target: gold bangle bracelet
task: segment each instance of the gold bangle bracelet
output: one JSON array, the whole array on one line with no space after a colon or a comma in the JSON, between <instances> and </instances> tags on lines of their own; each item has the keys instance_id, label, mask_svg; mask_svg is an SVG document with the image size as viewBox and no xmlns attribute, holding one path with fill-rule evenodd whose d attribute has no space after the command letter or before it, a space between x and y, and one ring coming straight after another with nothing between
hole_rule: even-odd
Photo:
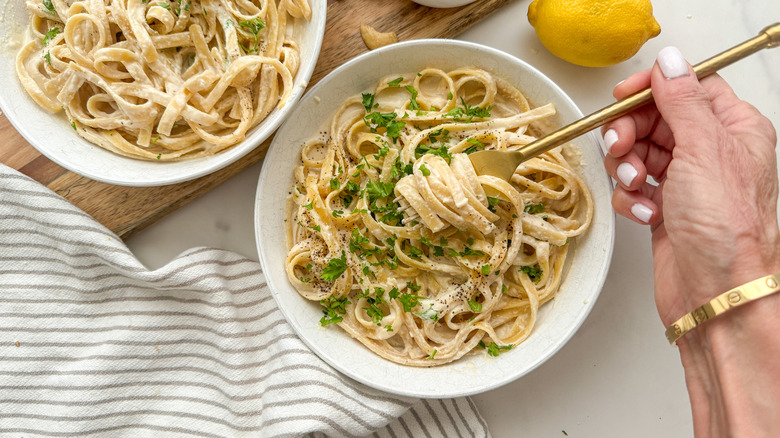
<instances>
[{"instance_id":1,"label":"gold bangle bracelet","mask_svg":"<svg viewBox=\"0 0 780 438\"><path fill-rule=\"evenodd\" d=\"M665 333L670 344L674 345L677 340L688 332L706 321L731 309L742 305L759 298L767 296L780 291L780 272L754 280L730 290L718 296L709 302L693 310L679 319L667 328Z\"/></svg>"}]
</instances>

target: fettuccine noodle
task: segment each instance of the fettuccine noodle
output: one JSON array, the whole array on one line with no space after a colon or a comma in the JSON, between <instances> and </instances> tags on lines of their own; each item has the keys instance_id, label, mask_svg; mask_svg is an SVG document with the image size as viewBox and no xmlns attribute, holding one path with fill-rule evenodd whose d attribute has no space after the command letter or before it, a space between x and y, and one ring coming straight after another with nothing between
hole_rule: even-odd
<instances>
[{"instance_id":1,"label":"fettuccine noodle","mask_svg":"<svg viewBox=\"0 0 780 438\"><path fill-rule=\"evenodd\" d=\"M470 67L447 72L430 67L418 73L383 78L373 91L346 100L332 117L327 138L315 138L303 145L287 222L289 249L286 267L289 281L304 298L319 301L323 309L322 326L336 324L379 356L404 365L431 366L450 362L481 346L494 356L525 340L532 332L540 306L554 297L560 285L572 239L586 231L593 215L592 197L565 150L554 150L519 165L509 182L490 176L477 176L467 154L484 149L511 150L535 140L544 119L556 113L551 103L532 109L519 89L485 71Z\"/></svg>"},{"instance_id":2,"label":"fettuccine noodle","mask_svg":"<svg viewBox=\"0 0 780 438\"><path fill-rule=\"evenodd\" d=\"M17 54L16 71L23 87L40 106L53 113L63 110L79 135L96 145L125 156L153 160L175 160L212 155L243 140L248 130L260 123L276 107L283 107L292 91L293 79L299 67L299 47L289 34L296 18L311 20L311 10L306 0L27 0L32 38Z\"/></svg>"}]
</instances>

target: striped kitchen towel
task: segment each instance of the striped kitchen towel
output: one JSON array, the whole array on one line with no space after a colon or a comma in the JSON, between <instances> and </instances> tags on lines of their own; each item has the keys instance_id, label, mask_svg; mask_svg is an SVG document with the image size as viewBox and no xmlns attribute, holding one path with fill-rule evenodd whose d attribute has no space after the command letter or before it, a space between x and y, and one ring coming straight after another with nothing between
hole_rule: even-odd
<instances>
[{"instance_id":1,"label":"striped kitchen towel","mask_svg":"<svg viewBox=\"0 0 780 438\"><path fill-rule=\"evenodd\" d=\"M457 437L490 436L486 425L471 399L419 400L394 396L368 388L336 372L304 346L276 308L258 263L236 254L219 249L199 248L187 251L160 269L150 270L143 266L117 237L75 206L24 175L0 164L0 437L150 437L253 437L322 436Z\"/></svg>"}]
</instances>

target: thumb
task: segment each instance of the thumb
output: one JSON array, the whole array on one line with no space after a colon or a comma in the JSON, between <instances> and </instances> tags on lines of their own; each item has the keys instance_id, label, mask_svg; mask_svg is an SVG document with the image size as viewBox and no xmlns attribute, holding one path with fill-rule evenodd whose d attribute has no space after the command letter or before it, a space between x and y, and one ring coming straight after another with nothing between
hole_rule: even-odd
<instances>
[{"instance_id":1,"label":"thumb","mask_svg":"<svg viewBox=\"0 0 780 438\"><path fill-rule=\"evenodd\" d=\"M675 145L695 145L713 140L707 137L716 135L716 130L706 128L716 126L719 122L713 111L711 96L699 82L691 67L676 47L666 47L660 51L657 57L657 62L652 71L651 78L651 85L656 106L670 128L675 139Z\"/></svg>"}]
</instances>

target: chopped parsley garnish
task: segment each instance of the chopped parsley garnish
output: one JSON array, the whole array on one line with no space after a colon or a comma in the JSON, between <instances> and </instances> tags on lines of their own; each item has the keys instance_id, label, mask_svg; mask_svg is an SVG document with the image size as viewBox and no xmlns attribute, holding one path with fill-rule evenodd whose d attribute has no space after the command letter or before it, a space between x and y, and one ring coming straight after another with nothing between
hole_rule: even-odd
<instances>
[{"instance_id":1,"label":"chopped parsley garnish","mask_svg":"<svg viewBox=\"0 0 780 438\"><path fill-rule=\"evenodd\" d=\"M404 128L405 123L396 119L397 115L395 112L387 113L382 113L374 111L364 116L364 123L370 128L371 132L376 132L378 128L385 128L387 135L393 140L394 144L400 135L400 131ZM366 105L366 95L364 95L363 100L364 108Z\"/></svg>"},{"instance_id":2,"label":"chopped parsley garnish","mask_svg":"<svg viewBox=\"0 0 780 438\"><path fill-rule=\"evenodd\" d=\"M467 246L466 246L463 251L458 254L461 256L484 256L484 253L480 251L471 249Z\"/></svg>"},{"instance_id":3,"label":"chopped parsley garnish","mask_svg":"<svg viewBox=\"0 0 780 438\"><path fill-rule=\"evenodd\" d=\"M360 190L360 186L358 184L353 181L348 181L345 186L345 191L350 192L348 193L356 194Z\"/></svg>"},{"instance_id":4,"label":"chopped parsley garnish","mask_svg":"<svg viewBox=\"0 0 780 438\"><path fill-rule=\"evenodd\" d=\"M382 324L382 320L385 316L385 312L380 309L378 305L385 302L384 296L385 294L385 289L377 286L374 290L374 297L370 296L371 292L367 290L364 292L358 295L358 298L365 298L368 303L368 307L364 307L366 313L376 325L381 326Z\"/></svg>"},{"instance_id":5,"label":"chopped parsley garnish","mask_svg":"<svg viewBox=\"0 0 780 438\"><path fill-rule=\"evenodd\" d=\"M419 304L419 300L423 298L417 295L409 293L401 293L397 298L402 305L404 312L411 312L413 308Z\"/></svg>"},{"instance_id":6,"label":"chopped parsley garnish","mask_svg":"<svg viewBox=\"0 0 780 438\"><path fill-rule=\"evenodd\" d=\"M364 308L366 311L368 316L372 318L372 320L377 326L381 326L381 322L384 316L384 313L376 304L369 301L369 307Z\"/></svg>"},{"instance_id":7,"label":"chopped parsley garnish","mask_svg":"<svg viewBox=\"0 0 780 438\"><path fill-rule=\"evenodd\" d=\"M468 144L469 143L473 145L471 146L465 150L464 149L464 153L469 154L484 149L484 144L478 140L470 136L467 140Z\"/></svg>"},{"instance_id":8,"label":"chopped parsley garnish","mask_svg":"<svg viewBox=\"0 0 780 438\"><path fill-rule=\"evenodd\" d=\"M483 108L476 106L469 106L461 96L461 102L464 107L455 107L443 116L452 118L458 122L471 122L475 117L480 118L486 118L490 117L490 110L493 108L490 106Z\"/></svg>"},{"instance_id":9,"label":"chopped parsley garnish","mask_svg":"<svg viewBox=\"0 0 780 438\"><path fill-rule=\"evenodd\" d=\"M165 2L159 2L158 5L159 6L167 10L170 10L170 4Z\"/></svg>"},{"instance_id":10,"label":"chopped parsley garnish","mask_svg":"<svg viewBox=\"0 0 780 438\"><path fill-rule=\"evenodd\" d=\"M491 269L491 268L490 264L486 264L481 267L481 272L483 275L487 275L490 273Z\"/></svg>"},{"instance_id":11,"label":"chopped parsley garnish","mask_svg":"<svg viewBox=\"0 0 780 438\"><path fill-rule=\"evenodd\" d=\"M535 214L543 212L545 210L545 206L544 203L540 202L536 204L532 203L530 203L526 204L524 208L524 212L531 214Z\"/></svg>"},{"instance_id":12,"label":"chopped parsley garnish","mask_svg":"<svg viewBox=\"0 0 780 438\"><path fill-rule=\"evenodd\" d=\"M372 277L375 279L376 279L376 275L374 273L369 267L368 265L364 264L363 263L362 273L367 277Z\"/></svg>"},{"instance_id":13,"label":"chopped parsley garnish","mask_svg":"<svg viewBox=\"0 0 780 438\"><path fill-rule=\"evenodd\" d=\"M388 86L391 87L399 87L400 83L403 81L403 77L399 77L387 83Z\"/></svg>"},{"instance_id":14,"label":"chopped parsley garnish","mask_svg":"<svg viewBox=\"0 0 780 438\"><path fill-rule=\"evenodd\" d=\"M332 296L320 301L320 302L324 316L320 320L322 327L332 324L340 322L343 320L343 316L346 312L345 306L352 303L345 297L343 298L337 298Z\"/></svg>"},{"instance_id":15,"label":"chopped parsley garnish","mask_svg":"<svg viewBox=\"0 0 780 438\"><path fill-rule=\"evenodd\" d=\"M434 349L431 354L426 358L429 359L434 359L435 356L437 352L437 349Z\"/></svg>"},{"instance_id":16,"label":"chopped parsley garnish","mask_svg":"<svg viewBox=\"0 0 780 438\"><path fill-rule=\"evenodd\" d=\"M370 243L369 239L361 234L357 228L352 231L352 236L349 243L349 247L350 251L354 253L359 250L363 249L363 245Z\"/></svg>"},{"instance_id":17,"label":"chopped parsley garnish","mask_svg":"<svg viewBox=\"0 0 780 438\"><path fill-rule=\"evenodd\" d=\"M337 177L336 179L334 176L329 182L329 186L332 190L336 190L339 189L340 185L340 182Z\"/></svg>"},{"instance_id":18,"label":"chopped parsley garnish","mask_svg":"<svg viewBox=\"0 0 780 438\"><path fill-rule=\"evenodd\" d=\"M412 245L411 244L408 250L408 255L412 258L416 259L420 259L423 253L422 250Z\"/></svg>"},{"instance_id":19,"label":"chopped parsley garnish","mask_svg":"<svg viewBox=\"0 0 780 438\"><path fill-rule=\"evenodd\" d=\"M44 60L50 65L52 65L51 62L51 58L50 51L47 51L46 54L43 55Z\"/></svg>"},{"instance_id":20,"label":"chopped parsley garnish","mask_svg":"<svg viewBox=\"0 0 780 438\"><path fill-rule=\"evenodd\" d=\"M437 148L432 147L424 144L419 144L415 149L415 158L419 158L426 154L431 154L439 156L443 158L448 164L451 162L452 156L449 151L446 145L443 145Z\"/></svg>"},{"instance_id":21,"label":"chopped parsley garnish","mask_svg":"<svg viewBox=\"0 0 780 438\"><path fill-rule=\"evenodd\" d=\"M393 287L388 293L388 297L391 299L397 299L400 294L400 293L397 287Z\"/></svg>"},{"instance_id":22,"label":"chopped parsley garnish","mask_svg":"<svg viewBox=\"0 0 780 438\"><path fill-rule=\"evenodd\" d=\"M423 319L428 320L435 322L437 322L439 318L438 315L438 311L434 309L432 303L429 308L424 311L419 313L414 314Z\"/></svg>"},{"instance_id":23,"label":"chopped parsley garnish","mask_svg":"<svg viewBox=\"0 0 780 438\"><path fill-rule=\"evenodd\" d=\"M473 313L477 313L481 312L482 308L482 303L478 302L474 300L470 300L469 299L468 304L470 308Z\"/></svg>"},{"instance_id":24,"label":"chopped parsley garnish","mask_svg":"<svg viewBox=\"0 0 780 438\"><path fill-rule=\"evenodd\" d=\"M347 268L346 257L343 250L340 258L334 258L330 259L328 263L321 273L320 278L326 281L335 281L339 277L345 272Z\"/></svg>"},{"instance_id":25,"label":"chopped parsley garnish","mask_svg":"<svg viewBox=\"0 0 780 438\"><path fill-rule=\"evenodd\" d=\"M426 164L421 164L419 167L420 170L423 175L427 177L428 176L432 173L431 172L425 165Z\"/></svg>"},{"instance_id":26,"label":"chopped parsley garnish","mask_svg":"<svg viewBox=\"0 0 780 438\"><path fill-rule=\"evenodd\" d=\"M418 91L412 86L408 85L404 87L407 91L409 91L411 95L409 109L416 110L420 110L420 108L419 104L416 99L418 95Z\"/></svg>"},{"instance_id":27,"label":"chopped parsley garnish","mask_svg":"<svg viewBox=\"0 0 780 438\"><path fill-rule=\"evenodd\" d=\"M258 52L259 41L259 37L258 35L261 30L265 28L265 23L257 18L250 20L244 20L239 22L239 26L248 30L252 33L255 41L254 47L250 50L244 50L248 53L252 51Z\"/></svg>"},{"instance_id":28,"label":"chopped parsley garnish","mask_svg":"<svg viewBox=\"0 0 780 438\"><path fill-rule=\"evenodd\" d=\"M368 196L368 201L370 202L393 195L395 184L391 183L387 183L379 181L369 181L366 185L365 191Z\"/></svg>"},{"instance_id":29,"label":"chopped parsley garnish","mask_svg":"<svg viewBox=\"0 0 780 438\"><path fill-rule=\"evenodd\" d=\"M497 357L502 350L510 350L514 345L500 346L493 342L488 345L484 344L484 342L480 341L478 347L483 349L487 349L488 354L491 356Z\"/></svg>"},{"instance_id":30,"label":"chopped parsley garnish","mask_svg":"<svg viewBox=\"0 0 780 438\"><path fill-rule=\"evenodd\" d=\"M72 120L71 125L75 132L76 130L77 132L77 128L74 120L73 122ZM159 160L159 156L158 154L158 158Z\"/></svg>"},{"instance_id":31,"label":"chopped parsley garnish","mask_svg":"<svg viewBox=\"0 0 780 438\"><path fill-rule=\"evenodd\" d=\"M240 26L249 30L253 35L257 36L261 30L265 28L265 23L261 20L257 18L252 19L254 20L244 20L239 22Z\"/></svg>"},{"instance_id":32,"label":"chopped parsley garnish","mask_svg":"<svg viewBox=\"0 0 780 438\"><path fill-rule=\"evenodd\" d=\"M177 6L174 11L176 15L180 15L181 11L181 5L182 5L180 0L177 0ZM189 11L190 10L190 6L189 2L185 2L184 5L184 9L185 11Z\"/></svg>"},{"instance_id":33,"label":"chopped parsley garnish","mask_svg":"<svg viewBox=\"0 0 780 438\"><path fill-rule=\"evenodd\" d=\"M309 228L317 232L321 232L321 226L319 225L315 225L317 226L309 226Z\"/></svg>"},{"instance_id":34,"label":"chopped parsley garnish","mask_svg":"<svg viewBox=\"0 0 780 438\"><path fill-rule=\"evenodd\" d=\"M491 212L495 212L495 206L499 204L498 203L502 201L502 199L497 197L492 197L488 196L487 198L488 204L488 208Z\"/></svg>"},{"instance_id":35,"label":"chopped parsley garnish","mask_svg":"<svg viewBox=\"0 0 780 438\"><path fill-rule=\"evenodd\" d=\"M366 110L367 113L371 111L374 106L375 96L374 94L368 93L363 93L362 96L362 104Z\"/></svg>"},{"instance_id":36,"label":"chopped parsley garnish","mask_svg":"<svg viewBox=\"0 0 780 438\"><path fill-rule=\"evenodd\" d=\"M304 205L304 207L310 210L314 209L313 208L313 201L309 202L309 203Z\"/></svg>"},{"instance_id":37,"label":"chopped parsley garnish","mask_svg":"<svg viewBox=\"0 0 780 438\"><path fill-rule=\"evenodd\" d=\"M450 131L446 129L440 128L440 129L433 131L428 134L428 139L431 143L435 143L438 141L445 142L449 141L450 137Z\"/></svg>"},{"instance_id":38,"label":"chopped parsley garnish","mask_svg":"<svg viewBox=\"0 0 780 438\"><path fill-rule=\"evenodd\" d=\"M42 3L45 8L47 13L54 14L56 13L53 4L51 0L43 0Z\"/></svg>"},{"instance_id":39,"label":"chopped parsley garnish","mask_svg":"<svg viewBox=\"0 0 780 438\"><path fill-rule=\"evenodd\" d=\"M48 31L47 32L44 37L41 43L45 46L47 46L49 42L59 34L63 31L58 27L54 27Z\"/></svg>"},{"instance_id":40,"label":"chopped parsley garnish","mask_svg":"<svg viewBox=\"0 0 780 438\"><path fill-rule=\"evenodd\" d=\"M384 145L386 146L381 147L374 156L374 158L378 160L380 158L384 157L388 154L389 150L389 145Z\"/></svg>"},{"instance_id":41,"label":"chopped parsley garnish","mask_svg":"<svg viewBox=\"0 0 780 438\"><path fill-rule=\"evenodd\" d=\"M519 268L519 271L526 273L529 277L534 283L538 283L541 278L543 272L539 265L535 264L534 266L523 266Z\"/></svg>"}]
</instances>

